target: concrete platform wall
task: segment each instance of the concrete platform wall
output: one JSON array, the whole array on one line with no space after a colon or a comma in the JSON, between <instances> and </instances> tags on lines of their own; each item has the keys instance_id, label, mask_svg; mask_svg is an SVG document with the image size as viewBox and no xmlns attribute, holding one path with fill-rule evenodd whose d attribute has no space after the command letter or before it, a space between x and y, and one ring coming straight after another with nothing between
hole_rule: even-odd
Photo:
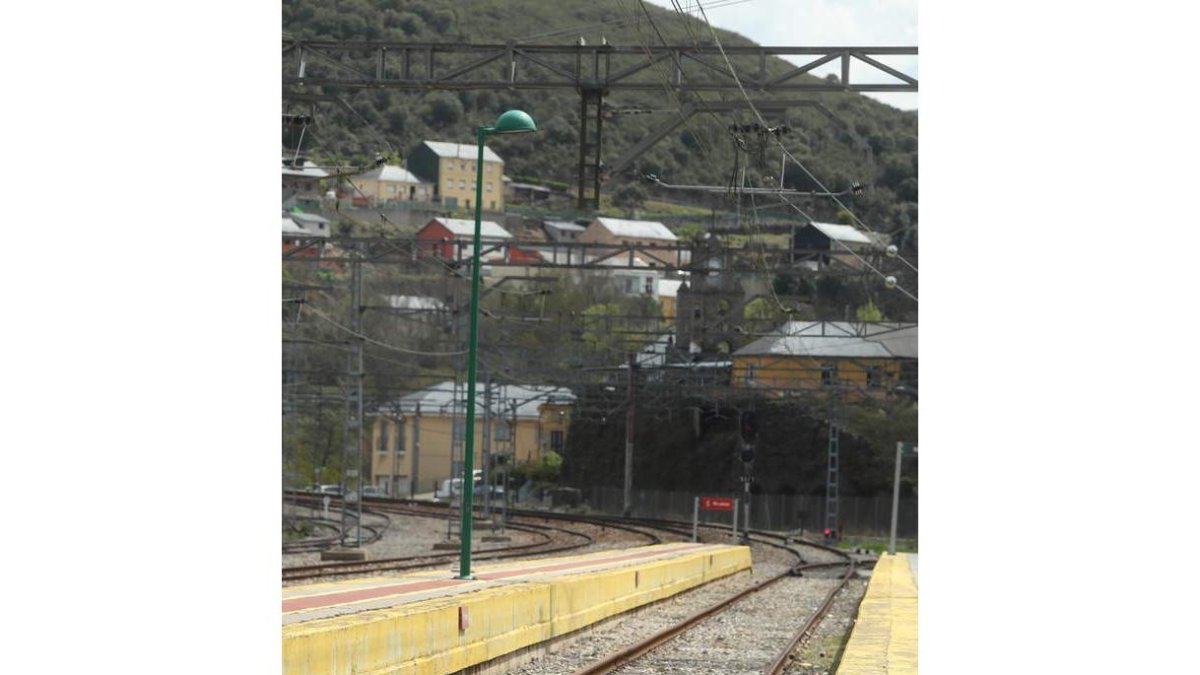
<instances>
[{"instance_id":1,"label":"concrete platform wall","mask_svg":"<svg viewBox=\"0 0 1200 675\"><path fill-rule=\"evenodd\" d=\"M917 641L918 601L917 587L905 554L885 555L879 559L874 569L853 630L837 670L837 675L917 675L918 647Z\"/></svg>"},{"instance_id":2,"label":"concrete platform wall","mask_svg":"<svg viewBox=\"0 0 1200 675\"><path fill-rule=\"evenodd\" d=\"M284 674L291 675L345 674L368 675L431 675L454 672L571 632L637 607L751 567L749 548L729 546L683 553L671 558L616 568L536 580L524 580L445 597L423 600L383 610L376 610L283 626Z\"/></svg>"}]
</instances>

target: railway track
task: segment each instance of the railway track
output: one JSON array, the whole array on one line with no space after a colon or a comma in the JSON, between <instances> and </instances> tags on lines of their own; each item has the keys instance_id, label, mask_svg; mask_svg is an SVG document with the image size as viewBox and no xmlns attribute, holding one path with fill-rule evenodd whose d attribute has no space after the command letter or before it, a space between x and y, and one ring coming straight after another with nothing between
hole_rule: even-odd
<instances>
[{"instance_id":1,"label":"railway track","mask_svg":"<svg viewBox=\"0 0 1200 675\"><path fill-rule=\"evenodd\" d=\"M579 675L603 673L785 673L792 662L792 655L814 632L854 574L855 562L847 553L807 541L790 546L784 536L765 532L751 531L750 545L777 551L776 560L791 555L791 561L766 564L774 569L766 579L754 582L719 582L683 595L695 599L666 601L630 619L628 625L615 624L610 635L595 632L580 640L591 644L580 649L562 650L547 663L534 662L514 672L523 675L569 672ZM807 549L806 556L827 558L820 562L804 562L800 549ZM623 636L639 636L634 643L620 644ZM681 608L703 605L699 610L681 613ZM668 521L658 521L668 528L679 524ZM724 529L713 525L719 536L725 536Z\"/></svg>"},{"instance_id":2,"label":"railway track","mask_svg":"<svg viewBox=\"0 0 1200 675\"><path fill-rule=\"evenodd\" d=\"M475 560L496 560L568 552L588 547L595 542L594 537L586 532L561 526L534 522L538 520L583 523L607 529L621 530L641 538L639 545L659 543L663 540L649 528L591 519L544 517L557 515L535 512L520 512L505 526L510 529L535 534L541 541L476 549L471 556ZM298 581L420 569L451 563L458 558L459 553L454 551L364 561L326 562L310 565L286 567L282 570L282 581ZM372 503L371 513L440 518L448 516L446 507L409 503L382 504ZM320 546L336 543L340 536L322 538L314 546L319 548L296 548L291 550L319 550Z\"/></svg>"},{"instance_id":3,"label":"railway track","mask_svg":"<svg viewBox=\"0 0 1200 675\"><path fill-rule=\"evenodd\" d=\"M289 516L285 518L291 527L302 529L306 526L311 527L313 531L322 531L322 536L309 536L299 540L284 542L282 548L284 553L295 553L319 551L343 544L349 532L342 532L342 524L340 520L313 516ZM365 522L360 526L363 533L363 543L368 544L379 540L384 536L390 524L390 520L386 514L381 511L370 509L363 509L364 522L368 517L382 521L371 523ZM357 514L350 514L353 519L357 521Z\"/></svg>"}]
</instances>

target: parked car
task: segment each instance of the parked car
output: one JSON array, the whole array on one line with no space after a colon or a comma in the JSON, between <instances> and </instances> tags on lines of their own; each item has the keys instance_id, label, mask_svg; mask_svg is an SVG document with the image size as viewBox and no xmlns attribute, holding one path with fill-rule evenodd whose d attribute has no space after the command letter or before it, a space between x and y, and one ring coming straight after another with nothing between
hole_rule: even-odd
<instances>
[{"instance_id":1,"label":"parked car","mask_svg":"<svg viewBox=\"0 0 1200 675\"><path fill-rule=\"evenodd\" d=\"M456 497L462 493L462 478L455 478L453 479L445 479L436 487L434 495L435 499L450 499ZM476 470L473 472L474 480L474 490L478 493L482 486L482 470Z\"/></svg>"},{"instance_id":2,"label":"parked car","mask_svg":"<svg viewBox=\"0 0 1200 675\"><path fill-rule=\"evenodd\" d=\"M364 498L379 498L388 497L381 487L370 485L362 486L362 494ZM358 492L352 491L346 495L347 502L353 503L358 501Z\"/></svg>"},{"instance_id":3,"label":"parked car","mask_svg":"<svg viewBox=\"0 0 1200 675\"><path fill-rule=\"evenodd\" d=\"M449 499L458 496L461 492L461 479L456 478L454 479L444 479L438 486L434 494L435 499Z\"/></svg>"},{"instance_id":4,"label":"parked car","mask_svg":"<svg viewBox=\"0 0 1200 675\"><path fill-rule=\"evenodd\" d=\"M344 492L340 485L332 484L323 484L314 486L313 492L325 494L340 495Z\"/></svg>"}]
</instances>

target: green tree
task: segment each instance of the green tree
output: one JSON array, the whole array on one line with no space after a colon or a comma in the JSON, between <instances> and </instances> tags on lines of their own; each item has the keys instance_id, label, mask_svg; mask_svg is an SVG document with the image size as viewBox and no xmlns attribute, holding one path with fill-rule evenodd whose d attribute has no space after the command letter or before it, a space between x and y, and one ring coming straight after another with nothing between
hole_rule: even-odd
<instances>
[{"instance_id":1,"label":"green tree","mask_svg":"<svg viewBox=\"0 0 1200 675\"><path fill-rule=\"evenodd\" d=\"M635 209L642 208L648 196L645 190L641 186L634 184L626 184L617 190L613 197L613 204L624 209L629 212Z\"/></svg>"},{"instance_id":2,"label":"green tree","mask_svg":"<svg viewBox=\"0 0 1200 675\"><path fill-rule=\"evenodd\" d=\"M615 317L621 313L620 307L616 303L608 302L589 306L582 312L583 320L583 341L593 349L617 349L620 337L613 331L616 323Z\"/></svg>"},{"instance_id":3,"label":"green tree","mask_svg":"<svg viewBox=\"0 0 1200 675\"><path fill-rule=\"evenodd\" d=\"M452 93L443 91L430 94L426 97L425 105L421 109L422 118L431 128L440 129L456 125L463 119L464 113L463 105L457 96Z\"/></svg>"},{"instance_id":4,"label":"green tree","mask_svg":"<svg viewBox=\"0 0 1200 675\"><path fill-rule=\"evenodd\" d=\"M876 322L885 321L884 316L880 309L876 307L872 300L868 299L867 303L858 307L856 311L856 319L861 322Z\"/></svg>"}]
</instances>

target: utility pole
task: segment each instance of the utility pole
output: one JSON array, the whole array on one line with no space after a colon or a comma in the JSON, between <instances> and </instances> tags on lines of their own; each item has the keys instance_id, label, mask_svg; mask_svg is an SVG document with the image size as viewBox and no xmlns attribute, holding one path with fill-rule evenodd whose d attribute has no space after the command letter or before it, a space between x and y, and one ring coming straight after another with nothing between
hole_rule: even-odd
<instances>
[{"instance_id":1,"label":"utility pole","mask_svg":"<svg viewBox=\"0 0 1200 675\"><path fill-rule=\"evenodd\" d=\"M420 476L419 469L420 447L420 429L421 415L420 402L416 402L416 408L414 416L413 439L412 478L410 484L410 498L414 498L419 490L419 484Z\"/></svg>"},{"instance_id":2,"label":"utility pole","mask_svg":"<svg viewBox=\"0 0 1200 675\"><path fill-rule=\"evenodd\" d=\"M483 513L485 519L490 518L491 514L490 504L491 504L490 486L491 430L491 393L492 385L490 371L485 379L484 400L484 415L482 439L483 482L482 489L484 494Z\"/></svg>"},{"instance_id":3,"label":"utility pole","mask_svg":"<svg viewBox=\"0 0 1200 675\"><path fill-rule=\"evenodd\" d=\"M632 508L632 482L636 400L635 395L635 385L636 353L628 352L628 402L626 422L626 434L624 470L623 516L630 517Z\"/></svg>"},{"instance_id":4,"label":"utility pole","mask_svg":"<svg viewBox=\"0 0 1200 675\"><path fill-rule=\"evenodd\" d=\"M511 415L510 429L509 433L510 439L510 447L515 458L517 450L517 419L518 402L516 398L510 399Z\"/></svg>"},{"instance_id":5,"label":"utility pole","mask_svg":"<svg viewBox=\"0 0 1200 675\"><path fill-rule=\"evenodd\" d=\"M396 434L395 447L387 449L391 457L391 468L387 493L390 498L399 498L398 457L400 448L403 447L404 419L403 413L398 403L395 407Z\"/></svg>"},{"instance_id":6,"label":"utility pole","mask_svg":"<svg viewBox=\"0 0 1200 675\"><path fill-rule=\"evenodd\" d=\"M362 294L362 266L360 253L357 246L353 250L353 259L351 265L351 283L350 326L353 336L353 350L347 355L347 380L345 390L346 405L344 431L343 478L342 482L347 493L343 495L341 527L343 544L348 530L350 515L346 499L351 491L357 495L357 517L355 547L362 547L361 521L362 517L361 480L360 474L361 464L363 397L363 342L361 332Z\"/></svg>"},{"instance_id":7,"label":"utility pole","mask_svg":"<svg viewBox=\"0 0 1200 675\"><path fill-rule=\"evenodd\" d=\"M839 472L839 428L836 420L831 419L829 425L827 469L825 533L840 537L842 533L838 529L838 494Z\"/></svg>"},{"instance_id":8,"label":"utility pole","mask_svg":"<svg viewBox=\"0 0 1200 675\"><path fill-rule=\"evenodd\" d=\"M450 517L447 527L447 539L453 539L456 533L456 527L461 521L461 509L470 507L464 504L465 483L468 472L463 466L463 459L462 438L459 427L461 394L461 372L457 370L453 390L452 411L451 456L450 509ZM459 478L460 482L457 502L460 510L457 517L454 510L455 499L453 487L455 478Z\"/></svg>"}]
</instances>

